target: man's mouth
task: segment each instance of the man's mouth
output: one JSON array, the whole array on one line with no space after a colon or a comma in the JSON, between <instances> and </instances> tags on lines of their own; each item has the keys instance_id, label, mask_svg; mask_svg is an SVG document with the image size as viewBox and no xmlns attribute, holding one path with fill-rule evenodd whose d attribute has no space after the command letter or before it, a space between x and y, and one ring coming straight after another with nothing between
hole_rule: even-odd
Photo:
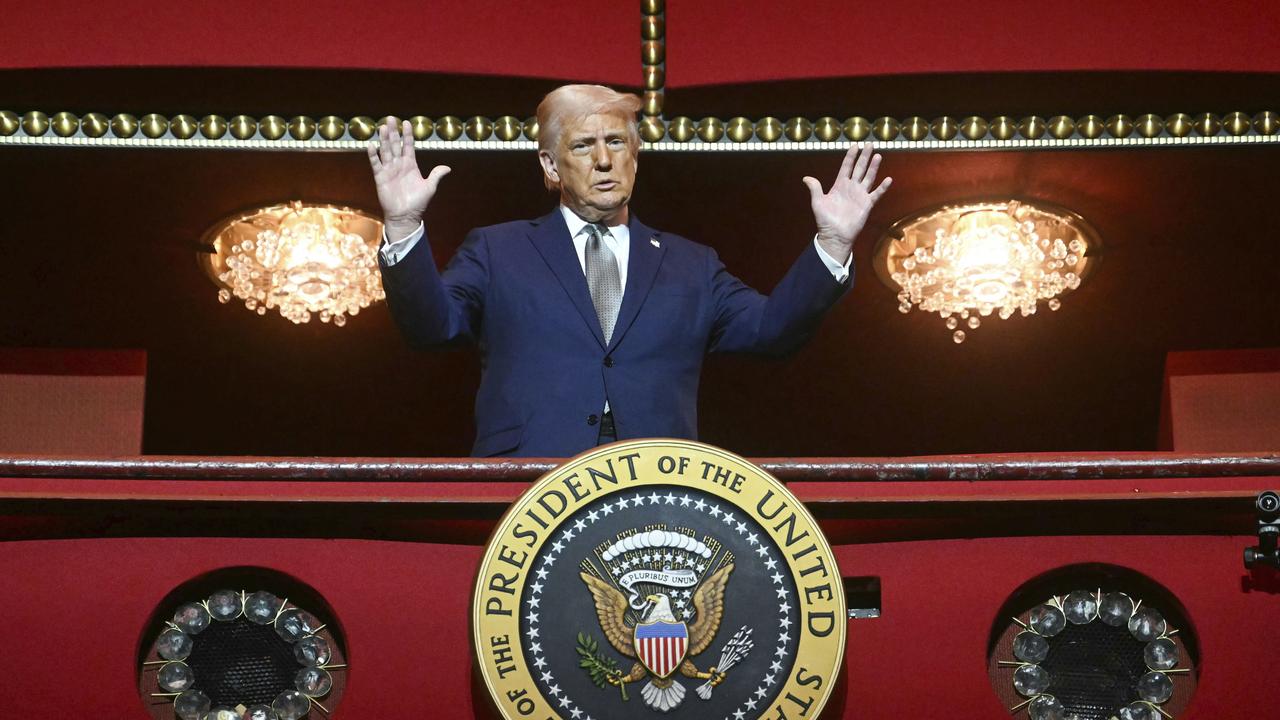
<instances>
[{"instance_id":1,"label":"man's mouth","mask_svg":"<svg viewBox=\"0 0 1280 720\"><path fill-rule=\"evenodd\" d=\"M615 181L609 180L611 181L603 181L592 184L594 189L602 191L608 191L613 189L619 184Z\"/></svg>"}]
</instances>

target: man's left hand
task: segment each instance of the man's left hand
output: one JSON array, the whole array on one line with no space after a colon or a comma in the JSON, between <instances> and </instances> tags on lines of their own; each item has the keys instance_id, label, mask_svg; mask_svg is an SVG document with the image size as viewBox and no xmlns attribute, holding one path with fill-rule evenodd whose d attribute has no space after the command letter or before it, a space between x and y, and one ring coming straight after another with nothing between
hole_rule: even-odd
<instances>
[{"instance_id":1,"label":"man's left hand","mask_svg":"<svg viewBox=\"0 0 1280 720\"><path fill-rule=\"evenodd\" d=\"M826 253L842 264L849 256L854 240L861 231L872 208L891 185L893 180L887 176L877 187L875 181L882 156L874 152L872 145L859 143L849 149L844 158L838 175L829 192L824 193L820 182L812 177L804 177L803 181L810 191L812 208L818 231L817 241Z\"/></svg>"}]
</instances>

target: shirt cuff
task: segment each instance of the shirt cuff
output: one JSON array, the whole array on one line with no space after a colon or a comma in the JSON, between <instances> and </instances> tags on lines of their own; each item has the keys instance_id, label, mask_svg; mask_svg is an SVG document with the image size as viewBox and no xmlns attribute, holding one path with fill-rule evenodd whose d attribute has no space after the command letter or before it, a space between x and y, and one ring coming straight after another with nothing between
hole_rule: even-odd
<instances>
[{"instance_id":1,"label":"shirt cuff","mask_svg":"<svg viewBox=\"0 0 1280 720\"><path fill-rule=\"evenodd\" d=\"M397 263L415 247L417 243L425 234L424 224L420 221L418 227L407 236L393 242L388 239L384 229L382 246L379 251L380 257L385 265L391 266Z\"/></svg>"},{"instance_id":2,"label":"shirt cuff","mask_svg":"<svg viewBox=\"0 0 1280 720\"><path fill-rule=\"evenodd\" d=\"M818 242L818 237L816 233L813 242L816 250L823 263L832 274L837 283L844 283L849 278L852 259L852 252L843 264L839 263L828 254L821 246Z\"/></svg>"}]
</instances>

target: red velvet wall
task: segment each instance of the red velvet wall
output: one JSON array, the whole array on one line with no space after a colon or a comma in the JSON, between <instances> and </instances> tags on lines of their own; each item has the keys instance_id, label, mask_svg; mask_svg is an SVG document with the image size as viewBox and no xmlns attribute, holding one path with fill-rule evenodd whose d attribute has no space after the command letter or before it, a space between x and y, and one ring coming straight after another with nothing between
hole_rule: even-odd
<instances>
[{"instance_id":1,"label":"red velvet wall","mask_svg":"<svg viewBox=\"0 0 1280 720\"><path fill-rule=\"evenodd\" d=\"M267 566L308 584L327 599L347 639L348 685L333 718L423 717L488 718L486 691L473 687L468 622L471 587L495 507L478 500L508 500L524 483L323 483L0 479L0 536L7 540L0 556L0 606L9 630L0 660L0 678L22 678L22 691L6 694L6 717L87 716L142 717L134 670L146 620L172 589L204 573L231 566ZM1195 696L1179 720L1271 716L1272 698L1257 686L1279 643L1275 573L1250 574L1240 566L1240 550L1252 543L1251 494L1276 478L888 483L796 482L790 486L823 520L843 575L880 578L882 617L849 621L845 676L822 718L1008 718L986 676L988 636L1011 592L1049 570L1077 563L1108 563L1141 573L1171 592L1184 607L1202 658ZM129 497L127 518L113 500Z\"/></svg>"},{"instance_id":2,"label":"red velvet wall","mask_svg":"<svg viewBox=\"0 0 1280 720\"><path fill-rule=\"evenodd\" d=\"M671 0L667 8L668 87L779 79L913 73L1088 70L1280 71L1280 4L1261 0L1208 3L1201 0L1174 0L1156 5L1098 0L1039 4L919 2L905 3L791 3L774 0ZM62 0L8 6L0 31L0 68L185 66L357 68L575 79L636 86L640 82L639 2L594 0L482 0L464 3L425 3L414 0L386 0L372 4L325 0L301 5L232 0L217 3L169 4L127 0L102 5Z\"/></svg>"}]
</instances>

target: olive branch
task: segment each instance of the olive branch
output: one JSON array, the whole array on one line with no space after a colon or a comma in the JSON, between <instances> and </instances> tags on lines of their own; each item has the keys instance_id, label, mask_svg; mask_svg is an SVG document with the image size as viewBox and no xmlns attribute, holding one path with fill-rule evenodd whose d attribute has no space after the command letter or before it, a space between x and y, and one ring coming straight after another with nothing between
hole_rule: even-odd
<instances>
[{"instance_id":1,"label":"olive branch","mask_svg":"<svg viewBox=\"0 0 1280 720\"><path fill-rule=\"evenodd\" d=\"M618 669L617 662L613 659L605 656L599 652L598 642L591 636L578 632L576 651L580 657L579 666L587 670L593 683L602 689L612 681L617 684L621 691L621 696L624 701L628 700L625 684L618 681L623 677L623 673Z\"/></svg>"}]
</instances>

